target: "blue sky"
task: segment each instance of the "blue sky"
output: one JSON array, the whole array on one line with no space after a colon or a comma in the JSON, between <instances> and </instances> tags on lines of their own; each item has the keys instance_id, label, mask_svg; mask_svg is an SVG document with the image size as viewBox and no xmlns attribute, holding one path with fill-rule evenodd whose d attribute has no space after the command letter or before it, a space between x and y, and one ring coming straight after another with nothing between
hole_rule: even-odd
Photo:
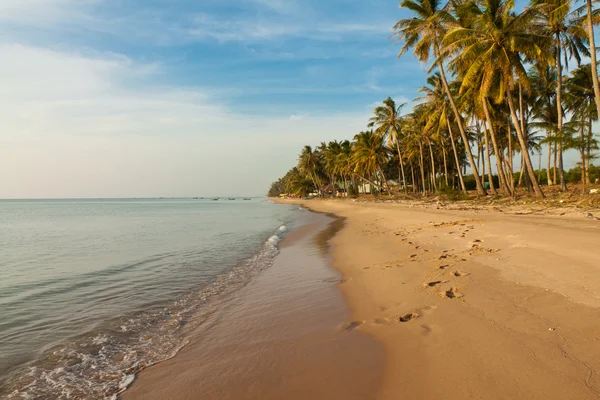
<instances>
[{"instance_id":1,"label":"blue sky","mask_svg":"<svg viewBox=\"0 0 600 400\"><path fill-rule=\"evenodd\" d=\"M188 196L218 194L256 195L264 193L270 183L294 164L301 145L316 144L322 140L349 138L364 128L373 105L390 95L403 102L414 97L426 70L410 57L396 60L398 48L388 39L394 23L404 15L394 0L351 1L347 0L2 0L0 7L0 48L4 60L0 68L0 168L11 173L0 175L0 197Z\"/></svg>"},{"instance_id":2,"label":"blue sky","mask_svg":"<svg viewBox=\"0 0 600 400\"><path fill-rule=\"evenodd\" d=\"M294 165L301 146L328 140L350 138L365 127L372 108L389 95L402 103L416 97L418 88L424 83L426 68L409 55L397 60L398 47L389 39L394 22L409 15L391 0L43 0L1 0L0 11L0 125L0 198L47 197L131 197L154 196L263 195L270 183Z\"/></svg>"}]
</instances>

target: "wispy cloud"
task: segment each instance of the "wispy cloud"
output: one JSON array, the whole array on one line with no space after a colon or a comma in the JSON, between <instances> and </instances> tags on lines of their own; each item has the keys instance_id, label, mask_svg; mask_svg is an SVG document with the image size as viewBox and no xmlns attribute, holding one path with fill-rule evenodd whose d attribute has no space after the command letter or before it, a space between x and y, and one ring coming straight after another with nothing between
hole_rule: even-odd
<instances>
[{"instance_id":1,"label":"wispy cloud","mask_svg":"<svg viewBox=\"0 0 600 400\"><path fill-rule=\"evenodd\" d=\"M332 138L342 138L361 127L365 116L340 114L324 116L296 115L246 115L223 103L217 102L212 88L184 88L152 84L154 76L161 72L160 66L138 63L127 57L113 54L97 54L93 57L19 45L0 45L5 61L0 64L0 84L3 94L0 98L0 169L19 173L0 175L0 197L126 196L187 195L200 192L207 187L223 189L222 176L237 176L242 193L260 194L269 181L281 172L273 168L288 168L277 157L295 160L297 150L302 144L320 140L323 132ZM205 173L224 163L218 175ZM248 160L248 152L254 155Z\"/></svg>"},{"instance_id":2,"label":"wispy cloud","mask_svg":"<svg viewBox=\"0 0 600 400\"><path fill-rule=\"evenodd\" d=\"M282 22L278 20L259 18L251 19L247 17L236 19L217 17L207 14L198 14L194 20L195 27L188 29L189 34L198 38L208 38L223 42L231 41L248 42L254 42L264 40L273 40L287 37L308 38L313 40L336 41L342 40L344 36L362 34L380 34L391 33L390 23L347 23L343 24L335 23L321 23L305 21L297 22L290 21Z\"/></svg>"},{"instance_id":3,"label":"wispy cloud","mask_svg":"<svg viewBox=\"0 0 600 400\"><path fill-rule=\"evenodd\" d=\"M97 5L98 0L2 0L0 3L0 21L20 25L25 25L45 27L51 27L59 21L77 20L85 17L92 6Z\"/></svg>"}]
</instances>

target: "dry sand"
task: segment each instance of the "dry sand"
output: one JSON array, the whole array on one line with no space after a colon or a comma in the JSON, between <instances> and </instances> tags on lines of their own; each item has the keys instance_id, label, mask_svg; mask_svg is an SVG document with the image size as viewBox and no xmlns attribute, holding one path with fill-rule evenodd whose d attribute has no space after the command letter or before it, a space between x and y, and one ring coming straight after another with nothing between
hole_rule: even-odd
<instances>
[{"instance_id":1,"label":"dry sand","mask_svg":"<svg viewBox=\"0 0 600 400\"><path fill-rule=\"evenodd\" d=\"M312 200L294 201L316 211L333 213L347 218L347 226L332 240L334 265L346 278L340 286L349 303L353 321L360 325L355 330L369 334L384 344L386 356L384 377L378 399L599 399L600 393L600 222L584 216L514 215L484 209L467 211L445 210L404 205Z\"/></svg>"}]
</instances>

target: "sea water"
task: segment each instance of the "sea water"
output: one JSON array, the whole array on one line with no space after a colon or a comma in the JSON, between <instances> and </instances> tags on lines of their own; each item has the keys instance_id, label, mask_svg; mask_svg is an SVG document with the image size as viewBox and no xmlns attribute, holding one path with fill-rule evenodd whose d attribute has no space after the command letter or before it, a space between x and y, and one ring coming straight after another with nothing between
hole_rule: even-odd
<instances>
[{"instance_id":1,"label":"sea water","mask_svg":"<svg viewBox=\"0 0 600 400\"><path fill-rule=\"evenodd\" d=\"M0 399L111 399L126 388L140 370L174 355L186 342L186 335L219 307L220 302L270 265L278 252L277 242L300 221L302 213L297 207L276 205L264 200L143 199L127 200L0 200Z\"/></svg>"}]
</instances>

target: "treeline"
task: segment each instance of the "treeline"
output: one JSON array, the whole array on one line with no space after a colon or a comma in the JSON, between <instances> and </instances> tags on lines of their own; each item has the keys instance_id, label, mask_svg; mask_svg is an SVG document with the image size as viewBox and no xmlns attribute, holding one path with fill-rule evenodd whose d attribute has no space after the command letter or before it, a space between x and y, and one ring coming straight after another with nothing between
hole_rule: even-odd
<instances>
[{"instance_id":1,"label":"treeline","mask_svg":"<svg viewBox=\"0 0 600 400\"><path fill-rule=\"evenodd\" d=\"M533 1L521 12L516 12L511 0L451 1L445 4L437 0L404 0L400 6L411 11L414 16L398 21L394 28L396 42L402 44L400 56L412 51L419 60L430 67L430 73L410 113L402 113L402 106L389 97L375 110L366 130L355 135L353 140L334 141L315 147L305 146L299 157L298 165L271 186L269 193L293 193L304 195L313 192L328 193L335 187L351 190L364 183L378 191L390 190L390 178L396 178L402 190L429 193L447 188L468 191L465 174L468 166L478 194L514 195L517 185L527 186L537 196L544 197L540 184L559 185L562 190L567 190L567 183L575 178L564 171L563 154L570 150L578 152L579 182L592 183L593 160L599 145L592 128L600 113L600 91L596 61L594 29L600 17L591 0L581 4L566 0ZM591 64L580 64L584 57L589 57ZM546 154L543 161L539 156L543 146ZM567 72L572 63L577 67Z\"/></svg>"}]
</instances>

